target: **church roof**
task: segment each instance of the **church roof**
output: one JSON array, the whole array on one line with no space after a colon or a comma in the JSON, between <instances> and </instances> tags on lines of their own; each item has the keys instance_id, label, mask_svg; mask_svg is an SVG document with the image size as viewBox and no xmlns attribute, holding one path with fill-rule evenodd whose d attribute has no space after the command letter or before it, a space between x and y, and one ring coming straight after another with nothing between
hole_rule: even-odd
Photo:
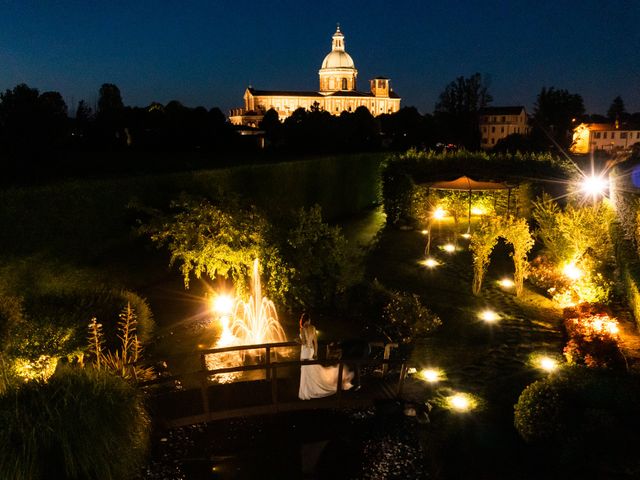
<instances>
[{"instance_id":1,"label":"church roof","mask_svg":"<svg viewBox=\"0 0 640 480\"><path fill-rule=\"evenodd\" d=\"M502 106L498 107L485 107L480 109L479 112L480 115L518 115L524 110L524 106Z\"/></svg>"},{"instance_id":2,"label":"church roof","mask_svg":"<svg viewBox=\"0 0 640 480\"><path fill-rule=\"evenodd\" d=\"M374 94L370 92L348 91L349 90L331 92L327 94L322 94L318 92L309 91L273 90L259 90L249 87L248 90L255 96L281 96L304 97L315 97L319 98L334 97L368 97L375 98ZM400 98L393 90L389 94L389 98Z\"/></svg>"},{"instance_id":3,"label":"church roof","mask_svg":"<svg viewBox=\"0 0 640 480\"><path fill-rule=\"evenodd\" d=\"M258 90L251 87L247 89L255 96L287 96L310 97L323 97L325 96L316 91L307 91L277 90Z\"/></svg>"}]
</instances>

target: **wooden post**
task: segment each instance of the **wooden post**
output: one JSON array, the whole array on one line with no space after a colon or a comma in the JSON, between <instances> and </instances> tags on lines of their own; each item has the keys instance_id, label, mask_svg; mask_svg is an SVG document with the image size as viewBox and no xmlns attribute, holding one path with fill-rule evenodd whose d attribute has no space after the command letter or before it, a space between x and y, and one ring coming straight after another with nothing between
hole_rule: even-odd
<instances>
[{"instance_id":1,"label":"wooden post","mask_svg":"<svg viewBox=\"0 0 640 480\"><path fill-rule=\"evenodd\" d=\"M340 400L341 396L342 388L343 368L344 367L342 361L340 361L338 370L338 374L337 393L336 391L338 401Z\"/></svg>"},{"instance_id":2,"label":"wooden post","mask_svg":"<svg viewBox=\"0 0 640 480\"><path fill-rule=\"evenodd\" d=\"M406 377L407 371L407 366L404 362L401 367L400 374L396 391L396 396L399 397L401 396L404 382Z\"/></svg>"},{"instance_id":3,"label":"wooden post","mask_svg":"<svg viewBox=\"0 0 640 480\"><path fill-rule=\"evenodd\" d=\"M511 188L508 189L507 204L507 212L506 216L508 217L510 212L510 206L511 192Z\"/></svg>"},{"instance_id":4,"label":"wooden post","mask_svg":"<svg viewBox=\"0 0 640 480\"><path fill-rule=\"evenodd\" d=\"M206 372L202 372L201 381L201 396L203 404L203 410L208 420L210 411L209 399L208 394L208 377Z\"/></svg>"},{"instance_id":5,"label":"wooden post","mask_svg":"<svg viewBox=\"0 0 640 480\"><path fill-rule=\"evenodd\" d=\"M471 221L471 205L472 203L471 198L472 192L473 191L469 190L468 195L468 228L467 233L470 233Z\"/></svg>"},{"instance_id":6,"label":"wooden post","mask_svg":"<svg viewBox=\"0 0 640 480\"><path fill-rule=\"evenodd\" d=\"M200 357L201 369L201 397L203 405L203 410L208 419L210 413L210 409L208 393L208 376L207 374L208 370L205 355L201 353Z\"/></svg>"},{"instance_id":7,"label":"wooden post","mask_svg":"<svg viewBox=\"0 0 640 480\"><path fill-rule=\"evenodd\" d=\"M266 357L265 361L266 375L266 381L270 380L271 376L271 354L270 346L265 346L266 354L265 352Z\"/></svg>"},{"instance_id":8,"label":"wooden post","mask_svg":"<svg viewBox=\"0 0 640 480\"><path fill-rule=\"evenodd\" d=\"M277 410L278 401L277 382L277 367L278 366L274 365L270 368L272 368L271 377L271 386L272 402L276 407L276 412Z\"/></svg>"},{"instance_id":9,"label":"wooden post","mask_svg":"<svg viewBox=\"0 0 640 480\"><path fill-rule=\"evenodd\" d=\"M384 360L388 360L390 359L390 355L391 349L394 345L390 343L384 346L384 350L383 357ZM389 365L388 363L383 363L382 370L382 376L384 377L388 373Z\"/></svg>"}]
</instances>

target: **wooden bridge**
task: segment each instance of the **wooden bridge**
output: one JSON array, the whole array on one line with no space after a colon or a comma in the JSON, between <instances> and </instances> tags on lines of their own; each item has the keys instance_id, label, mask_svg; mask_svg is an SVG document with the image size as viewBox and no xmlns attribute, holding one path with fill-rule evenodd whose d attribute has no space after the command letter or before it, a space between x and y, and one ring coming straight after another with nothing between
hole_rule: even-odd
<instances>
[{"instance_id":1,"label":"wooden bridge","mask_svg":"<svg viewBox=\"0 0 640 480\"><path fill-rule=\"evenodd\" d=\"M299 358L300 344L295 342L276 343L218 348L199 351L201 370L188 373L162 377L140 384L150 395L151 412L165 427L175 427L221 419L267 414L296 410L367 407L378 401L398 398L401 394L407 371L405 363L391 359L391 351L397 344L370 343L372 354L369 359L357 362L362 367L361 388L357 391L342 391L342 378L346 368L356 362L333 357L328 345L325 345L323 358L318 360L291 360L286 357ZM301 365L338 365L338 378L336 394L328 397L303 401L298 399L299 378ZM218 355L244 357L248 354L256 363L210 369L206 359ZM233 376L238 377L228 383L218 383L214 379L221 376Z\"/></svg>"}]
</instances>

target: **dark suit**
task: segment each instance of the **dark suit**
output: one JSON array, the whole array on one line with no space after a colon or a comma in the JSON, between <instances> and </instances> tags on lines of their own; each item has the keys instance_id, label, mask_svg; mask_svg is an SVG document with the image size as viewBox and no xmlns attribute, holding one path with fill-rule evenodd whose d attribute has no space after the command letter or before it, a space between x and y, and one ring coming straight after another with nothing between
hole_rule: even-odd
<instances>
[{"instance_id":1,"label":"dark suit","mask_svg":"<svg viewBox=\"0 0 640 480\"><path fill-rule=\"evenodd\" d=\"M341 351L342 351L341 358L354 373L353 383L354 387L359 387L361 374L360 369L360 362L368 360L370 353L370 346L367 341L359 338L351 338L345 340L340 343Z\"/></svg>"}]
</instances>

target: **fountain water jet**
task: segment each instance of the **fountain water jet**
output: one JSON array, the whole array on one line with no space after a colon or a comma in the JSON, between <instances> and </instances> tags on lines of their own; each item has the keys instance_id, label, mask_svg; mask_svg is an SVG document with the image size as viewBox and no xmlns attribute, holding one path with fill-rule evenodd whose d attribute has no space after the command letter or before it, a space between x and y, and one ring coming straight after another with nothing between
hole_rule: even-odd
<instances>
[{"instance_id":1,"label":"fountain water jet","mask_svg":"<svg viewBox=\"0 0 640 480\"><path fill-rule=\"evenodd\" d=\"M284 331L279 321L274 302L262 295L259 271L259 260L254 259L251 283L251 295L247 303L237 298L235 305L230 328L232 335L238 339L238 345L243 345L280 342L286 342L286 337Z\"/></svg>"},{"instance_id":2,"label":"fountain water jet","mask_svg":"<svg viewBox=\"0 0 640 480\"><path fill-rule=\"evenodd\" d=\"M276 309L272 300L262 296L261 284L259 272L259 260L254 259L251 281L251 294L247 303L238 297L235 300L231 315L224 315L220 317L223 329L221 336L216 343L216 347L222 347L282 342L286 342L286 335L279 321ZM232 364L243 363L246 354L252 355L257 352L244 350L239 352L231 352L222 354L206 355L206 362L209 369L228 367ZM232 382L240 375L233 373L219 375L216 380L222 383Z\"/></svg>"}]
</instances>

